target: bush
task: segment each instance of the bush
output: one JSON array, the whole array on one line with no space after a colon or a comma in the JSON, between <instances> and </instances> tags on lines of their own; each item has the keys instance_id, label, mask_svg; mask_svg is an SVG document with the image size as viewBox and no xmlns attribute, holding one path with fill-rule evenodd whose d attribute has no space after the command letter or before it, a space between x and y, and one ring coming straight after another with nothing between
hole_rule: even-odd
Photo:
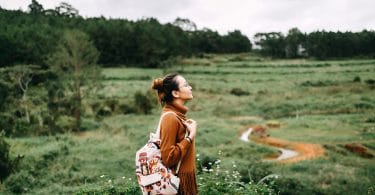
<instances>
[{"instance_id":1,"label":"bush","mask_svg":"<svg viewBox=\"0 0 375 195\"><path fill-rule=\"evenodd\" d=\"M120 104L120 107L119 105L122 114L126 114L135 113L137 112L135 107L127 104L125 102L124 104Z\"/></svg>"},{"instance_id":2,"label":"bush","mask_svg":"<svg viewBox=\"0 0 375 195\"><path fill-rule=\"evenodd\" d=\"M35 127L33 124L28 123L25 119L21 118L17 118L15 121L15 123L13 129L14 129L12 135L13 136L24 136L32 133Z\"/></svg>"},{"instance_id":3,"label":"bush","mask_svg":"<svg viewBox=\"0 0 375 195\"><path fill-rule=\"evenodd\" d=\"M366 118L365 122L368 123L375 123L375 116L370 116Z\"/></svg>"},{"instance_id":4,"label":"bush","mask_svg":"<svg viewBox=\"0 0 375 195\"><path fill-rule=\"evenodd\" d=\"M100 127L100 123L96 122L95 120L89 119L84 118L82 121L81 129L84 131L87 130L94 130L99 128Z\"/></svg>"},{"instance_id":5,"label":"bush","mask_svg":"<svg viewBox=\"0 0 375 195\"><path fill-rule=\"evenodd\" d=\"M25 193L27 193L33 186L33 181L35 181L35 179L28 171L23 170L19 172L10 176L6 181L4 184L5 188L6 191L18 194Z\"/></svg>"},{"instance_id":6,"label":"bush","mask_svg":"<svg viewBox=\"0 0 375 195\"><path fill-rule=\"evenodd\" d=\"M356 76L353 80L353 82L361 82L361 78L358 76Z\"/></svg>"},{"instance_id":7,"label":"bush","mask_svg":"<svg viewBox=\"0 0 375 195\"><path fill-rule=\"evenodd\" d=\"M282 195L297 194L318 194L322 194L322 192L320 192L312 188L314 187L306 186L304 184L297 180L295 179L282 177L275 180L270 181L266 181L277 193L278 194Z\"/></svg>"},{"instance_id":8,"label":"bush","mask_svg":"<svg viewBox=\"0 0 375 195\"><path fill-rule=\"evenodd\" d=\"M134 95L134 103L135 107L138 112L139 113L146 114L150 114L152 109L155 105L155 104L152 97L154 96L149 92L143 93L139 91L137 91Z\"/></svg>"},{"instance_id":9,"label":"bush","mask_svg":"<svg viewBox=\"0 0 375 195\"><path fill-rule=\"evenodd\" d=\"M368 85L375 85L375 79L369 79L365 81Z\"/></svg>"},{"instance_id":10,"label":"bush","mask_svg":"<svg viewBox=\"0 0 375 195\"><path fill-rule=\"evenodd\" d=\"M234 88L229 92L233 95L240 96L246 95L250 95L250 93L239 88Z\"/></svg>"},{"instance_id":11,"label":"bush","mask_svg":"<svg viewBox=\"0 0 375 195\"><path fill-rule=\"evenodd\" d=\"M9 136L13 134L13 130L15 121L13 115L9 113L0 113L0 119L1 117L0 124L0 131L4 131L4 132L6 136Z\"/></svg>"},{"instance_id":12,"label":"bush","mask_svg":"<svg viewBox=\"0 0 375 195\"><path fill-rule=\"evenodd\" d=\"M276 194L270 187L265 184L261 183L256 184L254 181L245 182L241 181L242 176L236 169L236 165L237 164L233 163L233 170L222 170L220 166L221 160L217 159L215 162L210 164L212 168L203 168L203 172L197 175L198 181L199 193L207 195L226 194Z\"/></svg>"},{"instance_id":13,"label":"bush","mask_svg":"<svg viewBox=\"0 0 375 195\"><path fill-rule=\"evenodd\" d=\"M7 98L10 92L10 88L8 84L0 80L0 110L2 110L5 105L6 101L5 101Z\"/></svg>"},{"instance_id":14,"label":"bush","mask_svg":"<svg viewBox=\"0 0 375 195\"><path fill-rule=\"evenodd\" d=\"M74 129L75 122L75 118L70 116L64 115L63 115L59 117L58 118L56 122L56 125L64 132L70 131L70 130Z\"/></svg>"},{"instance_id":15,"label":"bush","mask_svg":"<svg viewBox=\"0 0 375 195\"><path fill-rule=\"evenodd\" d=\"M9 176L12 171L12 162L10 158L9 157L9 145L4 139L2 134L0 134L0 181L3 181L5 178Z\"/></svg>"}]
</instances>

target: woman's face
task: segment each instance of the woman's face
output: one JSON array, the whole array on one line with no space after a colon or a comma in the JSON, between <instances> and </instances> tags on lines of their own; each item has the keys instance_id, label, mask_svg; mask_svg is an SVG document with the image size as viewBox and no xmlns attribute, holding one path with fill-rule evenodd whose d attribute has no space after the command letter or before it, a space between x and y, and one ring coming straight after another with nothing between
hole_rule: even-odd
<instances>
[{"instance_id":1,"label":"woman's face","mask_svg":"<svg viewBox=\"0 0 375 195\"><path fill-rule=\"evenodd\" d=\"M178 85L179 88L178 93L179 98L183 100L189 100L193 99L192 90L192 88L188 83L185 78L179 75L177 76L176 77L176 81Z\"/></svg>"}]
</instances>

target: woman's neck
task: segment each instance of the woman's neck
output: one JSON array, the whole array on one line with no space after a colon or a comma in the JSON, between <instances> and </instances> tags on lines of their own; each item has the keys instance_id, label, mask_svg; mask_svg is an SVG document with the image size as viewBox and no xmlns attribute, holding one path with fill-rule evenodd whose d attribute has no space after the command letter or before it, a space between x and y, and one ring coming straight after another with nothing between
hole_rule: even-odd
<instances>
[{"instance_id":1,"label":"woman's neck","mask_svg":"<svg viewBox=\"0 0 375 195\"><path fill-rule=\"evenodd\" d=\"M172 107L179 112L183 114L185 114L188 110L188 108L184 105L185 101L179 101L175 100L173 101L166 105L168 105Z\"/></svg>"}]
</instances>

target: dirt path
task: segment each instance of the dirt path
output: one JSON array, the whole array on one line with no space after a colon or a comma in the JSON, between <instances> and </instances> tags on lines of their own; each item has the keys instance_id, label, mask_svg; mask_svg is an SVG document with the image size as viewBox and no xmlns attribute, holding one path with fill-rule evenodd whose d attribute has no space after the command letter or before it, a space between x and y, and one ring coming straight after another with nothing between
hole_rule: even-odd
<instances>
[{"instance_id":1,"label":"dirt path","mask_svg":"<svg viewBox=\"0 0 375 195\"><path fill-rule=\"evenodd\" d=\"M251 139L256 142L262 144L269 145L277 148L283 153L280 155L272 155L273 157L266 160L275 160L281 163L292 163L304 160L307 160L319 157L324 155L325 151L320 145L314 144L296 142L292 142L276 138L268 137L261 137L253 136ZM253 128L249 128L248 130L242 133L240 138L242 141L249 142L249 137L253 130Z\"/></svg>"},{"instance_id":2,"label":"dirt path","mask_svg":"<svg viewBox=\"0 0 375 195\"><path fill-rule=\"evenodd\" d=\"M323 148L319 145L315 144L303 143L295 142L291 142L275 138L267 137L265 138L252 138L252 140L258 143L274 146L274 147L290 149L298 153L299 154L295 156L290 158L281 159L277 162L286 163L293 163L304 160L308 160L319 157L323 156L325 152Z\"/></svg>"}]
</instances>

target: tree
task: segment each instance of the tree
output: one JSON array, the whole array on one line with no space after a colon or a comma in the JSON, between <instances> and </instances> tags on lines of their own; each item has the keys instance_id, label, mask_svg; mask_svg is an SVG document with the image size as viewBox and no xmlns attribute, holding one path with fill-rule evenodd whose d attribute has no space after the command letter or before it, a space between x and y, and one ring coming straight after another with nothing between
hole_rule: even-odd
<instances>
[{"instance_id":1,"label":"tree","mask_svg":"<svg viewBox=\"0 0 375 195\"><path fill-rule=\"evenodd\" d=\"M302 44L304 40L304 36L302 32L297 28L293 28L288 31L288 34L285 39L286 49L286 57L291 58L295 58L301 56L302 54L300 50L302 46Z\"/></svg>"},{"instance_id":2,"label":"tree","mask_svg":"<svg viewBox=\"0 0 375 195\"><path fill-rule=\"evenodd\" d=\"M43 13L44 10L42 5L38 2L36 0L32 0L32 3L28 6L31 14L39 14Z\"/></svg>"},{"instance_id":3,"label":"tree","mask_svg":"<svg viewBox=\"0 0 375 195\"><path fill-rule=\"evenodd\" d=\"M274 57L285 57L285 39L284 35L280 32L272 32L268 33L259 33L255 34L255 44L260 46L261 48L261 53L265 55L268 55Z\"/></svg>"},{"instance_id":4,"label":"tree","mask_svg":"<svg viewBox=\"0 0 375 195\"><path fill-rule=\"evenodd\" d=\"M79 16L79 11L71 5L65 2L61 2L60 5L55 8L56 13L59 15L69 17L75 17Z\"/></svg>"},{"instance_id":5,"label":"tree","mask_svg":"<svg viewBox=\"0 0 375 195\"><path fill-rule=\"evenodd\" d=\"M188 19L180 18L178 16L178 19L177 17L173 23L173 25L181 28L182 30L187 31L196 31L197 29L197 28L196 24L192 21Z\"/></svg>"},{"instance_id":6,"label":"tree","mask_svg":"<svg viewBox=\"0 0 375 195\"><path fill-rule=\"evenodd\" d=\"M38 73L37 72L40 67L39 66L29 65L19 65L9 68L9 70L10 78L15 85L18 86L20 93L22 94L20 99L19 102L20 107L23 109L25 117L26 122L30 124L30 107L32 103L29 99L28 94L30 83L33 79L34 73Z\"/></svg>"},{"instance_id":7,"label":"tree","mask_svg":"<svg viewBox=\"0 0 375 195\"><path fill-rule=\"evenodd\" d=\"M100 54L89 39L88 35L78 30L66 30L63 36L57 47L56 52L51 55L48 60L51 70L57 77L55 82L61 83L54 86L62 86L63 89L62 94L69 98L68 102L70 109L70 114L75 118L75 122L73 130L79 131L81 124L81 108L82 100L92 88L92 86L95 86L96 80L100 78L100 71L96 65L99 55Z\"/></svg>"},{"instance_id":8,"label":"tree","mask_svg":"<svg viewBox=\"0 0 375 195\"><path fill-rule=\"evenodd\" d=\"M225 52L234 53L244 52L248 52L251 51L252 45L249 39L238 30L236 30L232 32L227 33L229 34L223 37L223 45L225 49Z\"/></svg>"}]
</instances>

